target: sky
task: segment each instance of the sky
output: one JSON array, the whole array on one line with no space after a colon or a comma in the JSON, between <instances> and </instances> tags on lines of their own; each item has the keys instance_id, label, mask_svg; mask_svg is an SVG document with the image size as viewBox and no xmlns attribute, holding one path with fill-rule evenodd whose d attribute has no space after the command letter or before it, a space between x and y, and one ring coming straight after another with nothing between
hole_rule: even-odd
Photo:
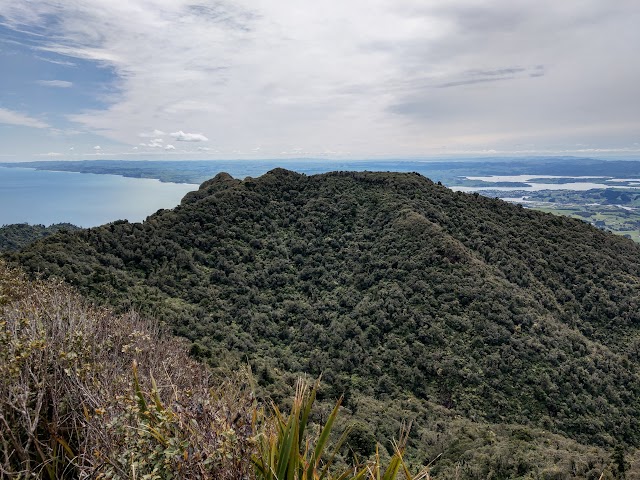
<instances>
[{"instance_id":1,"label":"sky","mask_svg":"<svg viewBox=\"0 0 640 480\"><path fill-rule=\"evenodd\" d=\"M246 0L228 1L166 0L0 0L0 162L35 160L277 158L418 158L487 155L560 155L640 157L640 0Z\"/></svg>"}]
</instances>

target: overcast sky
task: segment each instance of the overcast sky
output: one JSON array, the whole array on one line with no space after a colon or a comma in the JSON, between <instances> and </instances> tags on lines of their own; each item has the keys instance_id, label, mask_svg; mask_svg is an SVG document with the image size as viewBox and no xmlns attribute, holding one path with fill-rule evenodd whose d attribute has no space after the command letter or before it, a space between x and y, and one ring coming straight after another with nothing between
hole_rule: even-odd
<instances>
[{"instance_id":1,"label":"overcast sky","mask_svg":"<svg viewBox=\"0 0 640 480\"><path fill-rule=\"evenodd\" d=\"M241 0L235 1L133 0L80 0L46 1L0 0L0 160L123 158L374 158L383 157L408 158L450 155L517 154L627 155L640 156L640 0Z\"/></svg>"}]
</instances>

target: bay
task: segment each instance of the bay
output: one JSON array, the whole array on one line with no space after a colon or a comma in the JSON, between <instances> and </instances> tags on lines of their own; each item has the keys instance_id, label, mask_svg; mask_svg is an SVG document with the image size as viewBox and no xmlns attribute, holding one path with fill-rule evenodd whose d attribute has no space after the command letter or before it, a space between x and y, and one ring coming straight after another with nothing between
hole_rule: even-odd
<instances>
[{"instance_id":1,"label":"bay","mask_svg":"<svg viewBox=\"0 0 640 480\"><path fill-rule=\"evenodd\" d=\"M45 225L66 222L83 227L93 227L118 220L141 221L160 208L172 208L179 204L183 196L190 191L197 189L199 185L187 184L163 183L157 180L130 178L112 175L83 174L71 172L41 171L23 168L0 168L0 225L19 223L41 224Z\"/></svg>"},{"instance_id":2,"label":"bay","mask_svg":"<svg viewBox=\"0 0 640 480\"><path fill-rule=\"evenodd\" d=\"M562 190L575 192L615 187L607 183L619 180L630 181L638 178L639 167L628 172L631 164L640 165L640 162L627 162L622 165L604 162L606 166L613 165L608 177L602 175L605 171L585 169L578 160L563 162L561 172L550 172L547 164L525 166L503 162L437 162L394 160L249 160L245 161L190 161L146 162L104 161L88 162L89 167L99 171L92 173L80 173L70 164L60 171L18 167L4 168L0 164L0 224L25 223L49 225L53 223L68 222L84 227L97 226L117 220L141 221L160 208L174 208L186 193L199 188L197 183L210 178L220 171L226 171L236 178L257 177L276 167L281 167L310 175L334 170L417 172L458 191L473 192ZM499 181L526 182L528 186L496 186ZM164 182L155 179L123 177L133 171L142 176L162 178ZM547 179L576 179L569 183L556 182L542 183ZM487 185L467 186L464 181L486 181ZM640 185L630 183L624 187L628 190L638 190ZM563 175L563 173L593 173L593 175ZM170 183L181 179L192 183ZM601 179L603 183L592 183L592 179Z\"/></svg>"}]
</instances>

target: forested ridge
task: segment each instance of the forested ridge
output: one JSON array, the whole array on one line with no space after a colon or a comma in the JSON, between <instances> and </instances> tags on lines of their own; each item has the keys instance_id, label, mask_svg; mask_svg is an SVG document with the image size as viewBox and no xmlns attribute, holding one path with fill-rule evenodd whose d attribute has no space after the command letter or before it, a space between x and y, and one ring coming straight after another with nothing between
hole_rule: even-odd
<instances>
[{"instance_id":1,"label":"forested ridge","mask_svg":"<svg viewBox=\"0 0 640 480\"><path fill-rule=\"evenodd\" d=\"M68 223L53 224L48 227L40 224L36 225L31 225L24 223L22 224L12 224L0 226L0 251L9 251L18 250L38 239L43 238L62 230L67 230L72 231L80 228L76 226Z\"/></svg>"},{"instance_id":2,"label":"forested ridge","mask_svg":"<svg viewBox=\"0 0 640 480\"><path fill-rule=\"evenodd\" d=\"M576 477L595 475L594 465L565 453L593 446L599 453L640 446L640 333L640 246L575 220L528 210L494 199L454 192L417 174L336 172L309 177L277 168L261 177L240 181L221 173L184 198L180 206L155 213L142 223L119 222L76 232L60 232L5 258L31 272L62 277L91 297L125 312L132 308L162 320L193 342L192 353L221 368L249 362L262 389L277 400L287 396L287 383L298 374L323 375L322 397L334 399L344 392L346 409L360 424L362 454L370 453L372 437L392 438L402 419L415 420L409 444L421 462L444 452L441 469L457 463L468 478L483 478L483 467L505 470L495 478L506 478L540 468L523 453L523 444L549 446L548 431L561 435L554 440L566 463ZM504 462L491 466L499 446Z\"/></svg>"}]
</instances>

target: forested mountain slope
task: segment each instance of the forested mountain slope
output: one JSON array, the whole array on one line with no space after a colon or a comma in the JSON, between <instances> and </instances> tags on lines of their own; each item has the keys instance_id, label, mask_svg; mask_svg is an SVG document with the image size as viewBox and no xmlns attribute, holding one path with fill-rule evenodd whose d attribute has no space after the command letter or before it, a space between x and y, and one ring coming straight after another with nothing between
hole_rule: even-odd
<instances>
[{"instance_id":1,"label":"forested mountain slope","mask_svg":"<svg viewBox=\"0 0 640 480\"><path fill-rule=\"evenodd\" d=\"M640 309L640 246L575 220L528 210L497 200L452 191L417 174L338 172L308 177L278 168L257 179L236 180L222 173L185 197L177 208L158 212L139 225L121 222L76 232L61 232L6 257L31 271L63 277L85 293L124 311L132 307L171 323L177 333L194 341L193 352L215 363L250 362L261 384L277 398L279 379L292 372L322 373L330 396L346 392L346 407L373 420L374 399L418 398L414 411L432 420L446 412L480 422L519 424L546 429L591 445L640 445Z\"/></svg>"},{"instance_id":2,"label":"forested mountain slope","mask_svg":"<svg viewBox=\"0 0 640 480\"><path fill-rule=\"evenodd\" d=\"M48 227L41 225L32 225L24 223L25 224L12 224L0 226L0 251L10 251L22 248L38 239L42 238L63 230L67 230L71 231L80 229L76 226L68 223L53 224Z\"/></svg>"}]
</instances>

